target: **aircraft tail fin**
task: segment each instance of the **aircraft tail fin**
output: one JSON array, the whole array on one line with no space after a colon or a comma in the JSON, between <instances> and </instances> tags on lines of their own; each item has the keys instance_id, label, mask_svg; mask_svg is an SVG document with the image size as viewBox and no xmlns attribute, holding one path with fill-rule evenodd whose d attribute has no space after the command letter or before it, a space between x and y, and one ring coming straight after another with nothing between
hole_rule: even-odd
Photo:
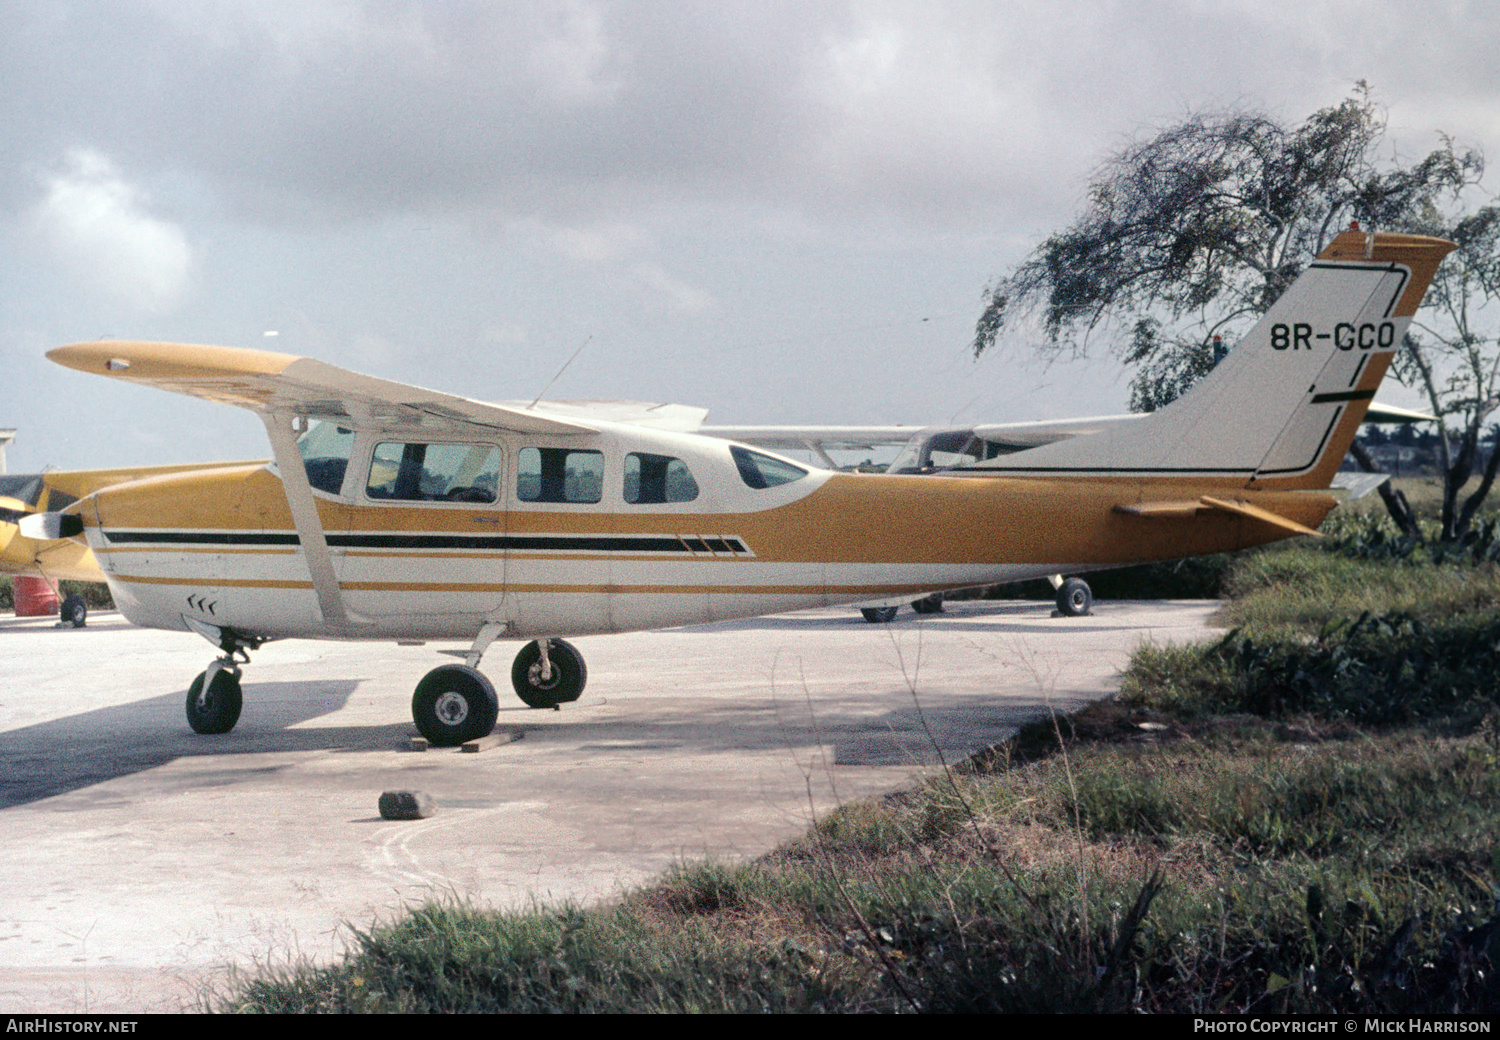
<instances>
[{"instance_id":1,"label":"aircraft tail fin","mask_svg":"<svg viewBox=\"0 0 1500 1040\"><path fill-rule=\"evenodd\" d=\"M1020 476L1087 476L1156 479L1193 478L1195 482L1270 489L1328 488L1443 256L1455 248L1453 243L1430 237L1349 230L1339 234L1216 368L1178 400L1143 419L1095 434L1008 455L973 468Z\"/></svg>"}]
</instances>

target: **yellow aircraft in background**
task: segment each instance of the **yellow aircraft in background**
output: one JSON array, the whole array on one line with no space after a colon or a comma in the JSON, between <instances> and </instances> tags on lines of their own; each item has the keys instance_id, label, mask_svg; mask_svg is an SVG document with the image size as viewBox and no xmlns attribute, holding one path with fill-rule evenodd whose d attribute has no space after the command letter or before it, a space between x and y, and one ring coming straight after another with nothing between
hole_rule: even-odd
<instances>
[{"instance_id":1,"label":"yellow aircraft in background","mask_svg":"<svg viewBox=\"0 0 1500 1040\"><path fill-rule=\"evenodd\" d=\"M1312 531L1337 501L1326 491L1442 257L1453 244L1423 237L1350 231L1340 234L1217 368L1174 404L1139 419L927 476L850 474L807 466L744 445L670 428L479 402L356 374L305 358L245 349L134 342L83 343L50 352L62 365L252 409L264 420L275 461L161 476L100 489L63 510L23 519L28 537L86 539L125 617L142 626L198 632L223 651L188 690L187 719L199 733L226 732L238 721L247 652L277 638L470 640L466 662L436 667L416 685L412 711L418 729L435 744L451 745L489 733L499 709L494 688L477 666L493 640L525 640L512 668L512 686L527 704L544 708L577 699L585 684L586 665L565 636L676 626L1232 550Z\"/></svg>"},{"instance_id":2,"label":"yellow aircraft in background","mask_svg":"<svg viewBox=\"0 0 1500 1040\"><path fill-rule=\"evenodd\" d=\"M39 576L54 584L60 580L102 582L106 579L88 545L74 539L42 539L27 537L17 527L22 518L38 513L59 511L102 488L168 474L211 469L217 464L182 464L162 466L145 466L78 471L50 471L39 474L0 474L0 574ZM61 612L63 621L82 628L87 611L81 596L65 597Z\"/></svg>"}]
</instances>

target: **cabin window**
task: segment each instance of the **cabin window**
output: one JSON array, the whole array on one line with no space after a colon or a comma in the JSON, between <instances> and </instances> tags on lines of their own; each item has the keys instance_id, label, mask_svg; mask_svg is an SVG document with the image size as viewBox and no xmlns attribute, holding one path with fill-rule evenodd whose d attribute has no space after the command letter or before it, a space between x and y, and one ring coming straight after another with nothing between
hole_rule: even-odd
<instances>
[{"instance_id":1,"label":"cabin window","mask_svg":"<svg viewBox=\"0 0 1500 1040\"><path fill-rule=\"evenodd\" d=\"M354 432L333 422L317 421L299 438L298 445L309 483L313 489L336 495L340 493L355 440Z\"/></svg>"},{"instance_id":2,"label":"cabin window","mask_svg":"<svg viewBox=\"0 0 1500 1040\"><path fill-rule=\"evenodd\" d=\"M492 445L383 442L374 451L366 493L371 499L489 503L496 501L499 478L499 450Z\"/></svg>"},{"instance_id":3,"label":"cabin window","mask_svg":"<svg viewBox=\"0 0 1500 1040\"><path fill-rule=\"evenodd\" d=\"M753 489L765 489L796 481L806 475L808 471L792 463L736 445L731 445L730 450L742 479L746 485Z\"/></svg>"},{"instance_id":4,"label":"cabin window","mask_svg":"<svg viewBox=\"0 0 1500 1040\"><path fill-rule=\"evenodd\" d=\"M560 448L541 448L527 447L518 452L517 469L517 496L520 501L563 503L597 503L601 501L603 480L603 456L601 452Z\"/></svg>"},{"instance_id":5,"label":"cabin window","mask_svg":"<svg viewBox=\"0 0 1500 1040\"><path fill-rule=\"evenodd\" d=\"M699 488L688 466L679 458L645 453L630 453L625 456L624 469L624 500L632 504L661 504L693 501L698 497Z\"/></svg>"}]
</instances>

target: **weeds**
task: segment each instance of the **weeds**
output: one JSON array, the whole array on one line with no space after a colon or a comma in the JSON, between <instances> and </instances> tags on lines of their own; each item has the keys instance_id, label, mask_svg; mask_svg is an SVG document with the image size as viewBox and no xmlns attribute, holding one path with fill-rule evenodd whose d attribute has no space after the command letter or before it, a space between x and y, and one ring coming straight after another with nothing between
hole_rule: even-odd
<instances>
[{"instance_id":1,"label":"weeds","mask_svg":"<svg viewBox=\"0 0 1500 1040\"><path fill-rule=\"evenodd\" d=\"M344 965L246 985L228 1006L243 1010L780 1011L1394 1012L1492 1009L1493 870L1487 855L1500 841L1492 813L1496 783L1482 736L1435 745L1395 737L1332 741L1310 748L1278 743L1273 734L1200 739L1192 733L1155 750L1074 746L1075 804L1059 756L958 779L977 817L958 826L931 827L931 800L957 801L939 780L919 792L837 812L813 834L754 863L689 865L612 907L507 915L451 906L421 907L403 921L361 934Z\"/></svg>"}]
</instances>

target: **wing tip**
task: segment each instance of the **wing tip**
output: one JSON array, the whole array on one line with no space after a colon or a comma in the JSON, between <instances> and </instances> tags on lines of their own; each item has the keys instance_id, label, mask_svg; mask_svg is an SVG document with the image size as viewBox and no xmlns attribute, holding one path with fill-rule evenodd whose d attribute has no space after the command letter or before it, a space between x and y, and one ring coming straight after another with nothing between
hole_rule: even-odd
<instances>
[{"instance_id":1,"label":"wing tip","mask_svg":"<svg viewBox=\"0 0 1500 1040\"><path fill-rule=\"evenodd\" d=\"M277 374L297 360L297 356L255 349L160 342L99 340L62 346L47 352L46 357L55 363L84 372L137 380L164 381L220 376Z\"/></svg>"}]
</instances>

